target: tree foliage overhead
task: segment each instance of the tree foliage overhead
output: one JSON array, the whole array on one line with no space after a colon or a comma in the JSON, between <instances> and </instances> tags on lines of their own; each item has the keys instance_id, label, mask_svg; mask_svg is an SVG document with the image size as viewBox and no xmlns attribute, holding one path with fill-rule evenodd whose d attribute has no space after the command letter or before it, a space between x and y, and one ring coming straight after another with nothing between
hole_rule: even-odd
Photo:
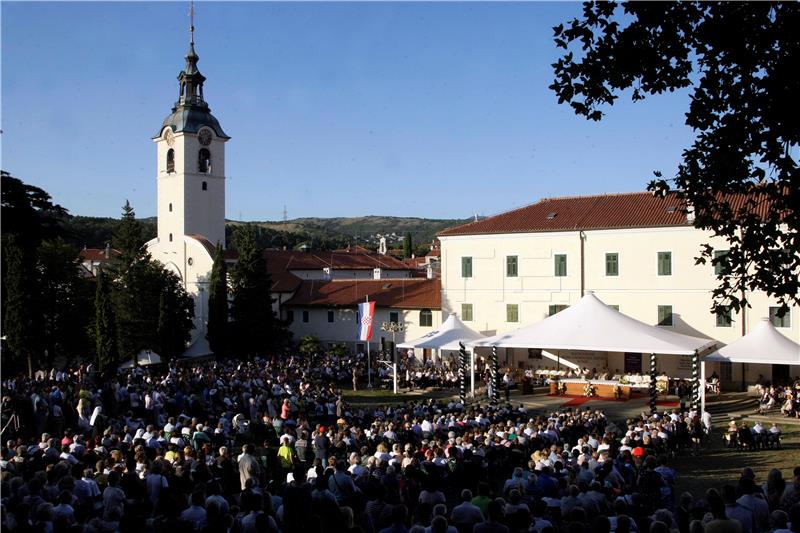
<instances>
[{"instance_id":1,"label":"tree foliage overhead","mask_svg":"<svg viewBox=\"0 0 800 533\"><path fill-rule=\"evenodd\" d=\"M582 16L554 28L555 45L566 52L554 65L555 79L551 89L579 115L597 122L623 91L629 91L634 102L662 92L688 89L692 94L685 122L696 134L693 144L685 149L675 177L665 180L657 170L648 188L656 194L676 193L695 214L695 226L727 240L728 254L715 260L713 246L702 247L697 263L727 261L726 268L720 269L713 307L718 312L729 305L736 309L747 306L747 291L761 290L776 298L783 307L800 303L800 211L800 172L797 165L800 140L797 100L800 90L800 7L797 3L665 2L585 3Z\"/></svg>"}]
</instances>

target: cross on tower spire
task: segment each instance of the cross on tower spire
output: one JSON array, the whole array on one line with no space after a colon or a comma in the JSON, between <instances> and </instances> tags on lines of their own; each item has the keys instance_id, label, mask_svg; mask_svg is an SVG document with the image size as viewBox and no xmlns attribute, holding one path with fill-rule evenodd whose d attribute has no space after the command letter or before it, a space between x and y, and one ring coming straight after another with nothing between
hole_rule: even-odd
<instances>
[{"instance_id":1,"label":"cross on tower spire","mask_svg":"<svg viewBox=\"0 0 800 533\"><path fill-rule=\"evenodd\" d=\"M190 44L194 45L194 29L195 31L194 22L194 4L193 0L190 0L190 9L189 13L190 19Z\"/></svg>"}]
</instances>

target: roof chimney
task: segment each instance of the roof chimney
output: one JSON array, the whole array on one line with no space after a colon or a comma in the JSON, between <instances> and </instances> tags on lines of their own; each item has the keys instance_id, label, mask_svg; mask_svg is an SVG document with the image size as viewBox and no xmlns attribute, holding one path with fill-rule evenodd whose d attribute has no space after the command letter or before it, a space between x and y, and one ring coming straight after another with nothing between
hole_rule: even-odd
<instances>
[{"instance_id":1,"label":"roof chimney","mask_svg":"<svg viewBox=\"0 0 800 533\"><path fill-rule=\"evenodd\" d=\"M426 266L426 275L427 279L433 279L434 277L433 265L429 262Z\"/></svg>"},{"instance_id":2,"label":"roof chimney","mask_svg":"<svg viewBox=\"0 0 800 533\"><path fill-rule=\"evenodd\" d=\"M686 212L686 219L688 223L693 224L695 220L695 213L693 205L689 203L687 203Z\"/></svg>"},{"instance_id":3,"label":"roof chimney","mask_svg":"<svg viewBox=\"0 0 800 533\"><path fill-rule=\"evenodd\" d=\"M107 242L106 245L104 252L105 258L108 259L110 258L110 254L111 250L110 247L110 243Z\"/></svg>"}]
</instances>

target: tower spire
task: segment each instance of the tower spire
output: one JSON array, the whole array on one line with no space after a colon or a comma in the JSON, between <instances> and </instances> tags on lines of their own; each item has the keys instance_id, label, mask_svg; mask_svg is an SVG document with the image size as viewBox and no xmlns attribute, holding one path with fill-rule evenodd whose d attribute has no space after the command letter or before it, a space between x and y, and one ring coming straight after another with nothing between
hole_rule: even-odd
<instances>
[{"instance_id":1,"label":"tower spire","mask_svg":"<svg viewBox=\"0 0 800 533\"><path fill-rule=\"evenodd\" d=\"M194 33L195 29L194 24L194 1L190 0L190 9L189 13L190 19L190 45L194 45Z\"/></svg>"}]
</instances>

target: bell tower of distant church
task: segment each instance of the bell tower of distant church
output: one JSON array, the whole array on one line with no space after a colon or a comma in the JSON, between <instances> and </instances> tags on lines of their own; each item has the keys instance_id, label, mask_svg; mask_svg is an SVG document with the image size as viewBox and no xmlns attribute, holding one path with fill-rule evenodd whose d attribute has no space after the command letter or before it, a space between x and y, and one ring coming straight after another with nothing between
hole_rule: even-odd
<instances>
[{"instance_id":1,"label":"bell tower of distant church","mask_svg":"<svg viewBox=\"0 0 800 533\"><path fill-rule=\"evenodd\" d=\"M153 140L157 145L157 237L146 244L151 256L180 277L186 290L195 299L195 334L205 333L207 314L208 283L214 256L214 246L218 243L225 247L225 144L229 139L214 116L204 98L204 83L206 79L199 71L197 65L199 58L195 50L194 33L194 10L192 5L189 48L185 58L185 68L178 74L179 88L178 99Z\"/></svg>"}]
</instances>

